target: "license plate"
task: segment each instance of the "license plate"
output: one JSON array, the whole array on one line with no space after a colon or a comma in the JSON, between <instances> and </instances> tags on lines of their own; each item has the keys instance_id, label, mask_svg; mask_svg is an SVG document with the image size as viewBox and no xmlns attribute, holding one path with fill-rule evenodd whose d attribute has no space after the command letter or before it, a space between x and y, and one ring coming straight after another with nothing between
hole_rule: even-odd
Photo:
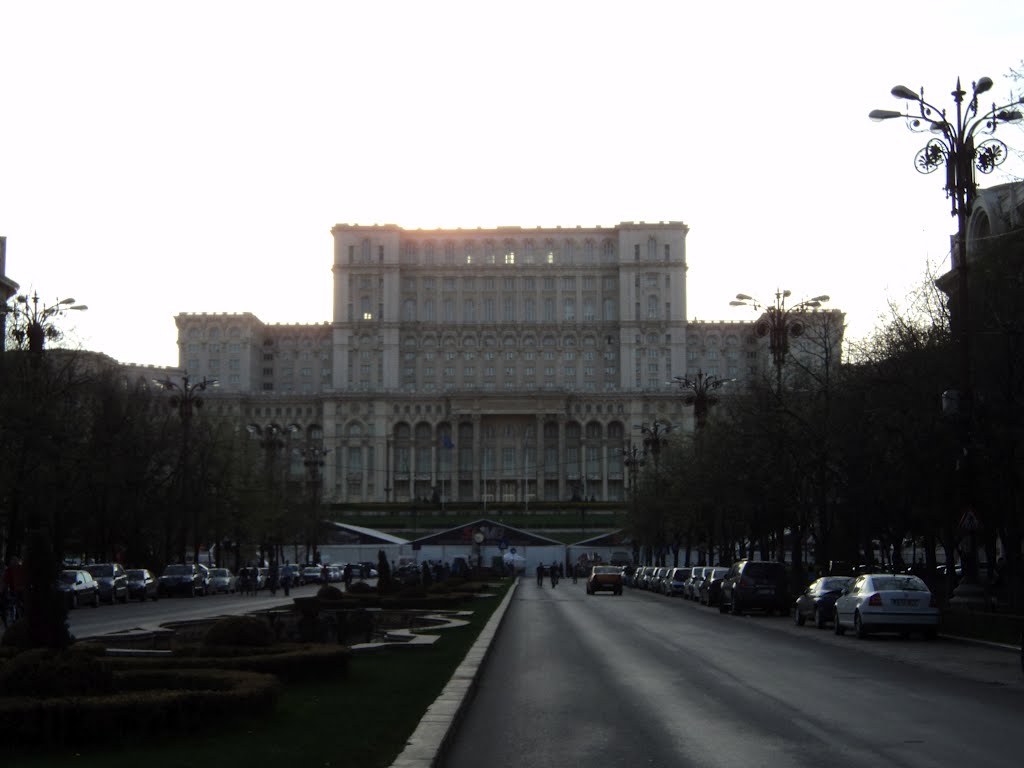
<instances>
[{"instance_id":1,"label":"license plate","mask_svg":"<svg viewBox=\"0 0 1024 768\"><path fill-rule=\"evenodd\" d=\"M903 607L916 606L918 601L910 599L893 599L892 602L893 605Z\"/></svg>"}]
</instances>

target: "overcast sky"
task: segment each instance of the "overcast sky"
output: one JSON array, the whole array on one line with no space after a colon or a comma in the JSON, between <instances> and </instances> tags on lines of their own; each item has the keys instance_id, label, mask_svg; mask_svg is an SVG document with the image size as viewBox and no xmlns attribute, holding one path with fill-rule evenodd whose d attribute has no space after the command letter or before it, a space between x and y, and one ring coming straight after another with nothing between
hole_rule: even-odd
<instances>
[{"instance_id":1,"label":"overcast sky","mask_svg":"<svg viewBox=\"0 0 1024 768\"><path fill-rule=\"evenodd\" d=\"M48 301L72 296L90 309L67 319L71 342L127 362L177 365L175 313L251 311L266 322L323 322L331 319L333 224L393 223L403 227L612 226L624 221L684 221L688 226L688 316L706 320L752 318L751 310L727 306L738 291L769 299L777 287L792 289L795 299L826 293L848 314L848 338L868 335L888 303L922 281L929 262L946 265L953 225L940 173L924 177L913 170L914 154L927 140L896 121L879 124L866 119L872 108L900 109L891 86L924 87L927 100L949 107L956 80L994 79L988 99L1003 104L1024 87L1007 78L1024 58L1024 3L999 1L735 2L409 2L16 2L0 0L0 235L8 236L8 276ZM1024 130L1010 126L999 136L1024 151ZM998 172L981 180L985 185L1011 180ZM1003 168L1021 175L1016 157Z\"/></svg>"}]
</instances>

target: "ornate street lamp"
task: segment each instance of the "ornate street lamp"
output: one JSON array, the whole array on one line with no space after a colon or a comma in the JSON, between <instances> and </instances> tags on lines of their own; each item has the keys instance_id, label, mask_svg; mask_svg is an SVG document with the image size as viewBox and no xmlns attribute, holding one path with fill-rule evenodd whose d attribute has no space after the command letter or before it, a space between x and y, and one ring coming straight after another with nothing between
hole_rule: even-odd
<instances>
[{"instance_id":1,"label":"ornate street lamp","mask_svg":"<svg viewBox=\"0 0 1024 768\"><path fill-rule=\"evenodd\" d=\"M643 467L646 458L642 449L631 441L627 448L621 449L624 464L627 470L629 481L629 489L631 504L632 521L635 526L636 520L636 504L637 496L636 483L639 470ZM634 534L634 564L639 563L639 542Z\"/></svg>"},{"instance_id":2,"label":"ornate street lamp","mask_svg":"<svg viewBox=\"0 0 1024 768\"><path fill-rule=\"evenodd\" d=\"M722 379L713 375L706 375L699 369L697 374L692 378L677 376L673 379L685 392L683 399L685 405L694 407L695 426L698 431L704 427L710 407L718 403L718 397L714 392L724 385L735 380L733 379Z\"/></svg>"},{"instance_id":3,"label":"ornate street lamp","mask_svg":"<svg viewBox=\"0 0 1024 768\"><path fill-rule=\"evenodd\" d=\"M29 539L26 548L27 588L24 593L25 607L32 644L51 647L63 647L69 639L66 621L66 606L54 586L62 557L60 504L54 505L49 522L44 522L44 514L39 501L29 504L27 518ZM85 311L87 307L70 298L56 300L52 305L41 302L36 291L32 295L18 294L9 302L0 302L0 314L4 315L0 328L5 330L10 321L9 335L18 347L29 351L28 428L25 435L25 451L32 454L38 441L53 441L40 420L45 397L42 384L44 347L47 340L56 341L63 335L55 322L69 311ZM7 546L9 555L17 555L25 544L21 521L15 506L9 517Z\"/></svg>"},{"instance_id":4,"label":"ornate street lamp","mask_svg":"<svg viewBox=\"0 0 1024 768\"><path fill-rule=\"evenodd\" d=\"M276 491L278 484L276 477L276 460L281 450L287 443L286 436L298 431L298 427L294 425L282 426L276 423L271 423L262 426L254 423L247 425L246 430L254 440L258 440L260 447L265 452L265 470L268 486L268 497L275 506L279 506L274 502L279 502ZM279 562L278 550L281 545L280 537L275 535L272 545L272 562ZM281 510L275 508L274 513L275 519ZM263 554L263 544L268 542L261 542L261 559Z\"/></svg>"},{"instance_id":5,"label":"ornate street lamp","mask_svg":"<svg viewBox=\"0 0 1024 768\"><path fill-rule=\"evenodd\" d=\"M179 383L169 378L152 380L159 388L172 393L167 402L170 408L177 410L182 426L182 437L179 472L181 480L182 512L187 514L191 506L193 527L194 562L198 565L201 544L199 504L192 504L190 490L191 427L193 414L203 406L202 392L219 384L217 379L204 377L198 381L192 381L186 372Z\"/></svg>"},{"instance_id":6,"label":"ornate street lamp","mask_svg":"<svg viewBox=\"0 0 1024 768\"><path fill-rule=\"evenodd\" d=\"M970 473L971 456L970 444L973 421L973 381L971 361L968 264L967 253L967 225L977 192L975 170L987 175L1004 162L1008 152L1005 142L992 137L1000 123L1016 123L1022 121L1022 112L1017 106L1024 103L1023 97L1002 106L993 105L986 112L979 112L979 96L992 88L994 82L985 76L971 85L970 99L964 104L968 92L963 89L959 77L952 93L956 109L954 116L926 101L923 87L917 92L899 84L890 91L896 98L918 103L917 114L888 110L872 110L868 117L875 121L903 119L910 131L934 134L915 156L915 169L922 174L930 174L942 167L946 170L945 194L951 202L951 214L957 218L957 233L953 264L956 275L957 300L952 314L958 343L960 390L956 397L963 433L966 466L961 474L961 501L964 511L962 525L970 531L971 551L965 563L965 574L958 592L978 596L974 534L975 522Z\"/></svg>"},{"instance_id":7,"label":"ornate street lamp","mask_svg":"<svg viewBox=\"0 0 1024 768\"><path fill-rule=\"evenodd\" d=\"M319 518L320 498L322 489L321 472L325 462L325 457L331 450L318 446L311 446L301 450L304 465L308 473L311 499L311 529L307 531L306 554L305 562L311 562L312 552L316 552L318 547Z\"/></svg>"},{"instance_id":8,"label":"ornate street lamp","mask_svg":"<svg viewBox=\"0 0 1024 768\"><path fill-rule=\"evenodd\" d=\"M831 299L828 295L822 295L798 302L787 307L786 302L792 291L777 289L773 303L769 305L749 295L741 293L737 294L735 299L729 302L730 306L749 306L757 310L764 309L764 316L755 323L754 332L759 337L769 337L769 348L776 371L777 390L781 394L782 388L782 372L789 349L789 338L802 336L806 328L806 313L810 310L816 310Z\"/></svg>"},{"instance_id":9,"label":"ornate street lamp","mask_svg":"<svg viewBox=\"0 0 1024 768\"><path fill-rule=\"evenodd\" d=\"M11 304L5 304L2 308L5 315L10 316L11 327L10 335L19 348L26 348L36 358L42 355L46 340L55 341L61 338L61 332L54 322L69 311L83 311L89 308L83 304L76 304L74 298L60 299L49 305L41 303L37 291L30 297L26 294L16 295Z\"/></svg>"},{"instance_id":10,"label":"ornate street lamp","mask_svg":"<svg viewBox=\"0 0 1024 768\"><path fill-rule=\"evenodd\" d=\"M660 455L662 447L672 429L672 424L656 419L649 424L634 425L634 429L639 429L643 437L644 453L652 458L654 465L654 485L656 498L655 507L657 513L656 526L656 534L659 539L656 543L658 548L656 558L661 560L664 556L665 535L663 527L660 492L661 479L660 472Z\"/></svg>"}]
</instances>

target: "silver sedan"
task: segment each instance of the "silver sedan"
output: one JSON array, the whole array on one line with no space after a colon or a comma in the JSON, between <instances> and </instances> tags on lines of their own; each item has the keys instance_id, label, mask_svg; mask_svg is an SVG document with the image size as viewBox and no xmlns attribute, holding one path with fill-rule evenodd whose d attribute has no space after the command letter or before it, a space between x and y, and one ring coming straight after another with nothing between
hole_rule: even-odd
<instances>
[{"instance_id":1,"label":"silver sedan","mask_svg":"<svg viewBox=\"0 0 1024 768\"><path fill-rule=\"evenodd\" d=\"M940 612L934 597L923 581L916 576L903 574L865 574L856 578L836 600L834 611L834 626L836 635L843 635L847 629L852 629L858 638L863 638L874 632L895 632L907 637L912 632L922 632L927 639L935 638L938 630Z\"/></svg>"}]
</instances>

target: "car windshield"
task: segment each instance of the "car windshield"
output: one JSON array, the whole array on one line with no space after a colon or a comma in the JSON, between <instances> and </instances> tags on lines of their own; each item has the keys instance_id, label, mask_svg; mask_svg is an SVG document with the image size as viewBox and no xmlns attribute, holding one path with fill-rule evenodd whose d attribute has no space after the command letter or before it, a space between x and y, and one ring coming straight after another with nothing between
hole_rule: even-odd
<instances>
[{"instance_id":1,"label":"car windshield","mask_svg":"<svg viewBox=\"0 0 1024 768\"><path fill-rule=\"evenodd\" d=\"M874 589L879 591L890 590L921 591L930 591L924 583L919 577L908 575L893 575L891 576L878 576L872 577L872 582Z\"/></svg>"},{"instance_id":2,"label":"car windshield","mask_svg":"<svg viewBox=\"0 0 1024 768\"><path fill-rule=\"evenodd\" d=\"M722 568L717 568L712 571L711 577L714 581L714 579L720 579L724 578L728 571L728 569Z\"/></svg>"},{"instance_id":3,"label":"car windshield","mask_svg":"<svg viewBox=\"0 0 1024 768\"><path fill-rule=\"evenodd\" d=\"M113 566L108 564L102 565L90 565L86 567L86 570L95 577L108 577L113 575Z\"/></svg>"},{"instance_id":4,"label":"car windshield","mask_svg":"<svg viewBox=\"0 0 1024 768\"><path fill-rule=\"evenodd\" d=\"M192 575L193 571L191 566L185 565L168 565L163 573L166 575Z\"/></svg>"},{"instance_id":5,"label":"car windshield","mask_svg":"<svg viewBox=\"0 0 1024 768\"><path fill-rule=\"evenodd\" d=\"M779 571L778 566L774 563L765 563L749 562L743 570L743 576L757 583L766 583L775 581Z\"/></svg>"},{"instance_id":6,"label":"car windshield","mask_svg":"<svg viewBox=\"0 0 1024 768\"><path fill-rule=\"evenodd\" d=\"M821 581L821 591L825 592L832 591L842 591L849 585L852 580L849 578L832 578Z\"/></svg>"},{"instance_id":7,"label":"car windshield","mask_svg":"<svg viewBox=\"0 0 1024 768\"><path fill-rule=\"evenodd\" d=\"M62 571L59 577L60 582L67 584L73 584L77 581L78 576L77 572L73 571Z\"/></svg>"}]
</instances>

